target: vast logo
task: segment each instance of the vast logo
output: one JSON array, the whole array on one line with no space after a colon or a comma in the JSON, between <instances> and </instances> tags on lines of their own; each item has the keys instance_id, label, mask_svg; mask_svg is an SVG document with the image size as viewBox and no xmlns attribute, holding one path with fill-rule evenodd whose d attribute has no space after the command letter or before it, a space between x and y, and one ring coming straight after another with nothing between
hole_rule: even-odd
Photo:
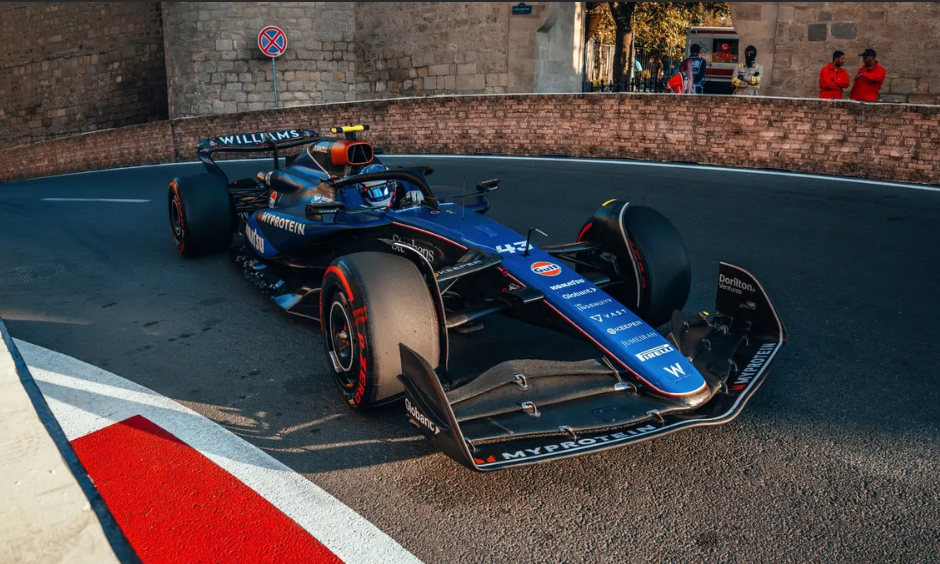
<instances>
[{"instance_id":1,"label":"vast logo","mask_svg":"<svg viewBox=\"0 0 940 564\"><path fill-rule=\"evenodd\" d=\"M531 264L531 269L534 273L545 276L558 276L561 272L561 267L551 262L539 261Z\"/></svg>"},{"instance_id":2,"label":"vast logo","mask_svg":"<svg viewBox=\"0 0 940 564\"><path fill-rule=\"evenodd\" d=\"M249 241L253 247L263 254L265 251L264 239L252 228L246 226L246 235Z\"/></svg>"},{"instance_id":3,"label":"vast logo","mask_svg":"<svg viewBox=\"0 0 940 564\"><path fill-rule=\"evenodd\" d=\"M603 320L608 319L626 314L627 309L623 308L615 311L602 314L590 315L591 319L593 319L598 322L603 322Z\"/></svg>"},{"instance_id":4,"label":"vast logo","mask_svg":"<svg viewBox=\"0 0 940 564\"><path fill-rule=\"evenodd\" d=\"M305 225L297 221L293 220L268 212L263 212L259 215L258 219L263 222L292 233L295 233L301 235L305 235Z\"/></svg>"},{"instance_id":5,"label":"vast logo","mask_svg":"<svg viewBox=\"0 0 940 564\"><path fill-rule=\"evenodd\" d=\"M724 274L720 274L719 283L719 287L723 290L731 292L742 296L742 290L747 291L752 293L756 291L753 285L744 282L735 277L733 278L726 277Z\"/></svg>"},{"instance_id":6,"label":"vast logo","mask_svg":"<svg viewBox=\"0 0 940 564\"><path fill-rule=\"evenodd\" d=\"M665 344L644 351L636 354L636 358L643 362L648 360L674 351L670 344Z\"/></svg>"}]
</instances>

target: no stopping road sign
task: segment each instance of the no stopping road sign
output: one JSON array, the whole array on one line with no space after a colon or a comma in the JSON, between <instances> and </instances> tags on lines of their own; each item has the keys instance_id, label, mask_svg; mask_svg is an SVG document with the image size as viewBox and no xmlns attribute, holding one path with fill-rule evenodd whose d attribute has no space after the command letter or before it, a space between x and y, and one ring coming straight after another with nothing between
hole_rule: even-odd
<instances>
[{"instance_id":1,"label":"no stopping road sign","mask_svg":"<svg viewBox=\"0 0 940 564\"><path fill-rule=\"evenodd\" d=\"M261 30L258 36L258 45L260 50L266 55L273 58L282 55L287 48L287 37L285 32L276 26L267 26Z\"/></svg>"}]
</instances>

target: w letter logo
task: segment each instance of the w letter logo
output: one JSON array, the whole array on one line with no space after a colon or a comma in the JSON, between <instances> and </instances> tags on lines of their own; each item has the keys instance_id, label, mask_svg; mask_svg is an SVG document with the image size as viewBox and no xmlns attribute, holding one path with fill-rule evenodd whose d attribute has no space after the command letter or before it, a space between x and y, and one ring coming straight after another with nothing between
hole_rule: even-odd
<instances>
[{"instance_id":1,"label":"w letter logo","mask_svg":"<svg viewBox=\"0 0 940 564\"><path fill-rule=\"evenodd\" d=\"M685 377L686 374L680 364L677 363L668 367L665 367L664 370L671 374L674 378L680 378L680 374Z\"/></svg>"}]
</instances>

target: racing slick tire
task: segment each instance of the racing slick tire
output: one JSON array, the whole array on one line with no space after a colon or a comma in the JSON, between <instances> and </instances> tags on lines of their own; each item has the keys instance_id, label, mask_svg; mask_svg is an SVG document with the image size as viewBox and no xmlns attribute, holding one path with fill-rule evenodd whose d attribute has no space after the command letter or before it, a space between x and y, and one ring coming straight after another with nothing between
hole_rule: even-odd
<instances>
[{"instance_id":1,"label":"racing slick tire","mask_svg":"<svg viewBox=\"0 0 940 564\"><path fill-rule=\"evenodd\" d=\"M233 238L233 230L234 206L225 181L215 175L205 173L196 175L174 178L169 185L168 194L168 205L171 234L178 251L185 256L191 257L221 252L229 249Z\"/></svg>"},{"instance_id":2,"label":"racing slick tire","mask_svg":"<svg viewBox=\"0 0 940 564\"><path fill-rule=\"evenodd\" d=\"M611 270L601 269L620 285L603 289L655 328L671 321L673 312L684 307L689 297L691 286L691 266L683 239L671 221L655 209L643 206L629 206L624 214L623 219L633 257L615 250L623 246L610 243L604 246L616 255L620 276ZM578 242L596 238L593 219L585 223L579 232ZM575 265L579 273L587 270L583 265ZM637 292L637 279L641 288Z\"/></svg>"},{"instance_id":3,"label":"racing slick tire","mask_svg":"<svg viewBox=\"0 0 940 564\"><path fill-rule=\"evenodd\" d=\"M400 342L417 352L433 366L438 366L440 353L438 320L430 292L418 268L405 258L382 252L362 252L341 257L334 261L325 274L321 289L321 317L325 343L331 370L340 389L349 404L356 408L369 408L389 403L401 398L404 390L398 378L401 373Z\"/></svg>"}]
</instances>

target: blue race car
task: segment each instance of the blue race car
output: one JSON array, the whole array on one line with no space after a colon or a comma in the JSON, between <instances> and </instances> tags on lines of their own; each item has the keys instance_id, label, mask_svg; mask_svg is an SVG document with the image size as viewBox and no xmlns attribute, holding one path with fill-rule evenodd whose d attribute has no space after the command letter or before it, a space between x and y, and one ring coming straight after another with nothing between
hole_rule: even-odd
<instances>
[{"instance_id":1,"label":"blue race car","mask_svg":"<svg viewBox=\"0 0 940 564\"><path fill-rule=\"evenodd\" d=\"M332 127L333 139L302 129L216 137L199 142L197 153L208 172L172 180L168 194L170 224L175 245L184 256L230 251L246 275L286 311L319 322L329 365L341 393L352 407L367 408L403 399L407 416L440 450L471 469L487 471L569 457L627 445L690 427L723 424L734 418L757 389L787 340L785 328L760 282L745 269L721 262L714 313L682 314L691 285L690 265L682 238L670 221L657 211L615 199L600 205L572 243L538 247L531 240L536 229L522 235L486 217L489 192L498 188L499 180L480 182L471 193L433 191L426 179L432 168L386 168L370 143L356 137L369 126ZM567 334L595 346L597 357L575 362L509 359L473 377L456 377L449 365L449 332L480 328L479 318L497 313ZM273 168L252 178L230 181L213 159L214 152L273 152ZM279 152L299 148L280 169Z\"/></svg>"}]
</instances>

